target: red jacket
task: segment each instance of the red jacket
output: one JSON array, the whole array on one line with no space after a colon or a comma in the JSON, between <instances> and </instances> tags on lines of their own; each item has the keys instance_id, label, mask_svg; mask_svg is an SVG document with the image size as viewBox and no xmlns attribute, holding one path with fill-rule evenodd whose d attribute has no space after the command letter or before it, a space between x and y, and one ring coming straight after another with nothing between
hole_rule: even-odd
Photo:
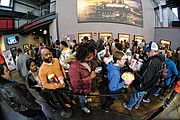
<instances>
[{"instance_id":1,"label":"red jacket","mask_svg":"<svg viewBox=\"0 0 180 120\"><path fill-rule=\"evenodd\" d=\"M179 82L178 80L174 89L178 94L180 91L180 79Z\"/></svg>"},{"instance_id":2,"label":"red jacket","mask_svg":"<svg viewBox=\"0 0 180 120\"><path fill-rule=\"evenodd\" d=\"M87 68L83 66L80 62L81 61L75 61L73 62L72 62L69 68L69 72L68 72L70 79L71 84L73 88L73 92L75 93L82 94L89 94L91 91L92 86L92 82L90 78L90 73ZM89 65L91 69L91 65L89 63Z\"/></svg>"}]
</instances>

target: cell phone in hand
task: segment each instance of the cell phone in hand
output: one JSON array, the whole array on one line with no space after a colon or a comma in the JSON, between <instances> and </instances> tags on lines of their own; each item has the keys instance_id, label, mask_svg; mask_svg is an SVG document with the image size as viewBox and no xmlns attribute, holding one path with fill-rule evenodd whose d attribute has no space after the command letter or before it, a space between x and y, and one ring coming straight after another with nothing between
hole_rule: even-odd
<instances>
[{"instance_id":1,"label":"cell phone in hand","mask_svg":"<svg viewBox=\"0 0 180 120\"><path fill-rule=\"evenodd\" d=\"M102 72L102 67L97 67L95 70L96 73L100 72L101 70Z\"/></svg>"}]
</instances>

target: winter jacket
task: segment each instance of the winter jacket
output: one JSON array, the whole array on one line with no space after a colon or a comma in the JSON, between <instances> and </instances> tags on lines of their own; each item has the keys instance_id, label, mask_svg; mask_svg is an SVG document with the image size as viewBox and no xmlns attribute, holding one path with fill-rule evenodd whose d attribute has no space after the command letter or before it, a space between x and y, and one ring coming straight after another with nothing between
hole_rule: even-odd
<instances>
[{"instance_id":1,"label":"winter jacket","mask_svg":"<svg viewBox=\"0 0 180 120\"><path fill-rule=\"evenodd\" d=\"M149 89L158 82L159 79L161 75L162 66L162 62L165 61L165 60L164 56L163 56L159 54L153 56L148 58L147 61L144 62L139 72L138 70L135 75L135 79L133 84L134 84L135 89L139 91L144 91Z\"/></svg>"},{"instance_id":2,"label":"winter jacket","mask_svg":"<svg viewBox=\"0 0 180 120\"><path fill-rule=\"evenodd\" d=\"M120 71L121 67L119 66L114 66L113 62L111 62L107 65L106 69L107 67L108 73L109 85L108 86L110 91L114 91L112 92L120 90L124 85L126 83L123 81L121 81L121 76Z\"/></svg>"},{"instance_id":3,"label":"winter jacket","mask_svg":"<svg viewBox=\"0 0 180 120\"><path fill-rule=\"evenodd\" d=\"M175 64L171 59L167 59L165 62L166 64L167 70L168 68L166 79L166 85L169 85L171 81L171 79L175 77L175 79L178 75L178 71L177 68Z\"/></svg>"},{"instance_id":4,"label":"winter jacket","mask_svg":"<svg viewBox=\"0 0 180 120\"><path fill-rule=\"evenodd\" d=\"M177 53L173 55L172 58L174 62L176 65L177 69L179 73L179 78L180 76L180 54Z\"/></svg>"},{"instance_id":5,"label":"winter jacket","mask_svg":"<svg viewBox=\"0 0 180 120\"><path fill-rule=\"evenodd\" d=\"M171 59L168 59L165 61L168 71L166 78L171 78L174 74L174 76L178 76L178 71L175 64Z\"/></svg>"},{"instance_id":6,"label":"winter jacket","mask_svg":"<svg viewBox=\"0 0 180 120\"><path fill-rule=\"evenodd\" d=\"M87 68L80 63L81 62L77 60L73 62L70 65L68 75L69 73L70 80L72 87L74 93L83 94L87 94L91 92L92 84L92 80L90 79L90 75L91 71L90 73ZM91 67L90 63L87 65L89 65L91 69Z\"/></svg>"},{"instance_id":7,"label":"winter jacket","mask_svg":"<svg viewBox=\"0 0 180 120\"><path fill-rule=\"evenodd\" d=\"M180 79L179 82L178 80L174 89L178 94L180 91Z\"/></svg>"},{"instance_id":8,"label":"winter jacket","mask_svg":"<svg viewBox=\"0 0 180 120\"><path fill-rule=\"evenodd\" d=\"M1 78L0 83L0 95L4 101L6 101L8 105L12 108L17 112L21 112L29 110L41 110L41 106L37 103L35 102L35 98L29 91L24 84L12 82L8 80Z\"/></svg>"}]
</instances>

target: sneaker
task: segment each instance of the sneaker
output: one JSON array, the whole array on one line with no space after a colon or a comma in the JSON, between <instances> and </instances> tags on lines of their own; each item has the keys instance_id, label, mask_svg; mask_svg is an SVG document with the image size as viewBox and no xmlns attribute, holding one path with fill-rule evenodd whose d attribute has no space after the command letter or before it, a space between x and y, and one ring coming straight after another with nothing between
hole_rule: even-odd
<instances>
[{"instance_id":1,"label":"sneaker","mask_svg":"<svg viewBox=\"0 0 180 120\"><path fill-rule=\"evenodd\" d=\"M131 110L131 108L128 108L126 103L123 103L124 108L129 109L127 110Z\"/></svg>"},{"instance_id":2,"label":"sneaker","mask_svg":"<svg viewBox=\"0 0 180 120\"><path fill-rule=\"evenodd\" d=\"M155 97L159 96L159 93L155 93L154 96L157 96Z\"/></svg>"},{"instance_id":3,"label":"sneaker","mask_svg":"<svg viewBox=\"0 0 180 120\"><path fill-rule=\"evenodd\" d=\"M165 104L167 107L171 104L170 103L168 98L165 102Z\"/></svg>"},{"instance_id":4,"label":"sneaker","mask_svg":"<svg viewBox=\"0 0 180 120\"><path fill-rule=\"evenodd\" d=\"M82 108L82 110L86 113L90 113L90 110L86 107Z\"/></svg>"},{"instance_id":5,"label":"sneaker","mask_svg":"<svg viewBox=\"0 0 180 120\"><path fill-rule=\"evenodd\" d=\"M108 108L102 108L103 112L108 113L110 112L110 109Z\"/></svg>"},{"instance_id":6,"label":"sneaker","mask_svg":"<svg viewBox=\"0 0 180 120\"><path fill-rule=\"evenodd\" d=\"M136 109L138 109L138 106L133 107Z\"/></svg>"},{"instance_id":7,"label":"sneaker","mask_svg":"<svg viewBox=\"0 0 180 120\"><path fill-rule=\"evenodd\" d=\"M161 101L164 100L165 97L162 95L158 96L158 97Z\"/></svg>"},{"instance_id":8,"label":"sneaker","mask_svg":"<svg viewBox=\"0 0 180 120\"><path fill-rule=\"evenodd\" d=\"M149 97L148 99L143 99L143 102L147 103L151 102L150 101Z\"/></svg>"}]
</instances>

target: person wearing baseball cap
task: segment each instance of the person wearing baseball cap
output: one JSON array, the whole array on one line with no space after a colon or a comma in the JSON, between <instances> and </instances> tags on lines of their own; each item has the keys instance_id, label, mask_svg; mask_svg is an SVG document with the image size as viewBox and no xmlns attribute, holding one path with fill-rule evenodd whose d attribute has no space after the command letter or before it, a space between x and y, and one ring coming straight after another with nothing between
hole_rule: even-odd
<instances>
[{"instance_id":1,"label":"person wearing baseball cap","mask_svg":"<svg viewBox=\"0 0 180 120\"><path fill-rule=\"evenodd\" d=\"M158 54L158 49L159 51L158 45L154 42L152 41L148 44L147 44L145 48L144 49L144 50L146 53L148 57L148 58Z\"/></svg>"},{"instance_id":2,"label":"person wearing baseball cap","mask_svg":"<svg viewBox=\"0 0 180 120\"><path fill-rule=\"evenodd\" d=\"M162 62L165 61L165 57L160 54L158 54L158 46L155 42L151 41L145 48L144 50L147 54L148 58L146 61L145 60L141 68L135 74L135 79L133 83L135 89L134 89L131 97L129 103L123 103L123 105L126 109L131 110L134 106L136 110L139 106L141 101L145 102L149 103L150 101L149 97L150 98L157 88L157 86L156 86L159 82L160 77L161 73L162 66ZM145 95L146 91L148 93ZM144 100L143 98L144 96Z\"/></svg>"}]
</instances>

